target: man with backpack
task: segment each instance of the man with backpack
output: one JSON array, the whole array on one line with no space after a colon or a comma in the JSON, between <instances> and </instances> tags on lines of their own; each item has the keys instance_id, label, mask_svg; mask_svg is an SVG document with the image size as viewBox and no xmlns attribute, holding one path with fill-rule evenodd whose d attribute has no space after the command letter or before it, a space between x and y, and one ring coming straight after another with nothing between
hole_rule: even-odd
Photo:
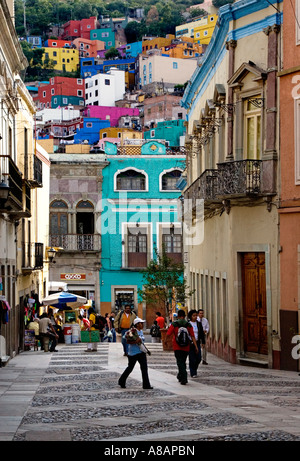
<instances>
[{"instance_id":1,"label":"man with backpack","mask_svg":"<svg viewBox=\"0 0 300 461\"><path fill-rule=\"evenodd\" d=\"M132 310L130 305L126 305L124 309L124 311L119 311L114 321L115 329L118 333L121 333L124 356L128 356L128 345L124 337L125 333L129 330L133 322L136 317L136 315Z\"/></svg>"},{"instance_id":2,"label":"man with backpack","mask_svg":"<svg viewBox=\"0 0 300 461\"><path fill-rule=\"evenodd\" d=\"M178 370L177 378L179 382L183 385L187 384L188 381L187 378L186 361L189 354L190 349L190 345L192 342L197 352L198 348L195 338L193 328L189 322L185 320L185 310L179 310L177 314L177 319L170 326L167 332L167 335L173 335L173 348L177 364Z\"/></svg>"}]
</instances>

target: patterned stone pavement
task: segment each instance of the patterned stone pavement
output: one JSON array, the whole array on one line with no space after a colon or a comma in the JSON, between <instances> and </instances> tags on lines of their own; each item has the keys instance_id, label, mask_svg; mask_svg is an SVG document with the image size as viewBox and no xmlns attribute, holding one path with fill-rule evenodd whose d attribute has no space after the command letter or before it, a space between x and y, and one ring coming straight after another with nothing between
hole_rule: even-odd
<instances>
[{"instance_id":1,"label":"patterned stone pavement","mask_svg":"<svg viewBox=\"0 0 300 461\"><path fill-rule=\"evenodd\" d=\"M152 354L148 358L149 374L154 390L142 390L141 377L138 364L128 380L126 389L121 389L117 384L118 379L127 364L127 358L123 356L120 343L98 345L98 352L86 353L84 344L59 345L59 352L55 354L31 351L21 354L21 358L11 360L5 368L0 369L0 440L25 441L101 441L110 442L151 441L170 442L178 440L191 443L199 441L300 441L300 390L298 373L255 368L229 364L208 353L209 365L200 365L197 379L189 379L188 385L182 386L176 380L177 369L173 352L163 352L160 344L147 344ZM19 403L18 410L12 406L12 401ZM42 370L40 360L46 361Z\"/></svg>"}]
</instances>

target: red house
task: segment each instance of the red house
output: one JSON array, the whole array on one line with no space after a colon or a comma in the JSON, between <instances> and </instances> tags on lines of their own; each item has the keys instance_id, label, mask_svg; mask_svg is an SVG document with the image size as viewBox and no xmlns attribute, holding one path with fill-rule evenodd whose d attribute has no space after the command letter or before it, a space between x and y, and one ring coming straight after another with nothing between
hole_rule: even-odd
<instances>
[{"instance_id":1,"label":"red house","mask_svg":"<svg viewBox=\"0 0 300 461\"><path fill-rule=\"evenodd\" d=\"M80 98L84 99L85 90L84 79L78 78L73 78L56 76L51 78L48 85L44 85L39 87L38 92L38 100L40 109L47 107L52 108L57 107L58 105L62 106L70 103L70 97L75 97L74 101ZM64 96L67 100L68 103L64 104ZM58 102L53 104L55 97Z\"/></svg>"},{"instance_id":2,"label":"red house","mask_svg":"<svg viewBox=\"0 0 300 461\"><path fill-rule=\"evenodd\" d=\"M63 30L63 33L60 39L65 40L73 40L78 37L90 39L90 31L97 28L97 17L93 16L87 19L77 20L71 20L66 23L62 26Z\"/></svg>"}]
</instances>

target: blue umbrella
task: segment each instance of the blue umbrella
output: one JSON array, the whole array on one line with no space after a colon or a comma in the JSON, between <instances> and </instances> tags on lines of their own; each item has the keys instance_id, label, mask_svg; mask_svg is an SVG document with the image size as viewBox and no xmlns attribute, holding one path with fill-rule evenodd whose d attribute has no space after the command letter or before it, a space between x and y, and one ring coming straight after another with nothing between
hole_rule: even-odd
<instances>
[{"instance_id":1,"label":"blue umbrella","mask_svg":"<svg viewBox=\"0 0 300 461\"><path fill-rule=\"evenodd\" d=\"M69 307L74 308L80 307L85 304L87 303L87 298L71 293L62 291L61 292L55 293L50 295L42 300L43 305L49 305L53 307L61 310L65 310Z\"/></svg>"}]
</instances>

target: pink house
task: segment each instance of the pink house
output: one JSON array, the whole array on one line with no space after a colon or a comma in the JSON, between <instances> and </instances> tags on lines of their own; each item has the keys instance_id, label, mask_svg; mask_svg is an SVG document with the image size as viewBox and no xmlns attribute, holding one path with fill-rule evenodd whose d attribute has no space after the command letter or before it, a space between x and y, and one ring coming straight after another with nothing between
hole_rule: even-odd
<instances>
[{"instance_id":1,"label":"pink house","mask_svg":"<svg viewBox=\"0 0 300 461\"><path fill-rule=\"evenodd\" d=\"M98 118L102 120L110 120L110 127L117 127L120 117L125 116L139 116L139 109L137 108L115 107L107 106L88 106L83 110L84 117Z\"/></svg>"}]
</instances>

